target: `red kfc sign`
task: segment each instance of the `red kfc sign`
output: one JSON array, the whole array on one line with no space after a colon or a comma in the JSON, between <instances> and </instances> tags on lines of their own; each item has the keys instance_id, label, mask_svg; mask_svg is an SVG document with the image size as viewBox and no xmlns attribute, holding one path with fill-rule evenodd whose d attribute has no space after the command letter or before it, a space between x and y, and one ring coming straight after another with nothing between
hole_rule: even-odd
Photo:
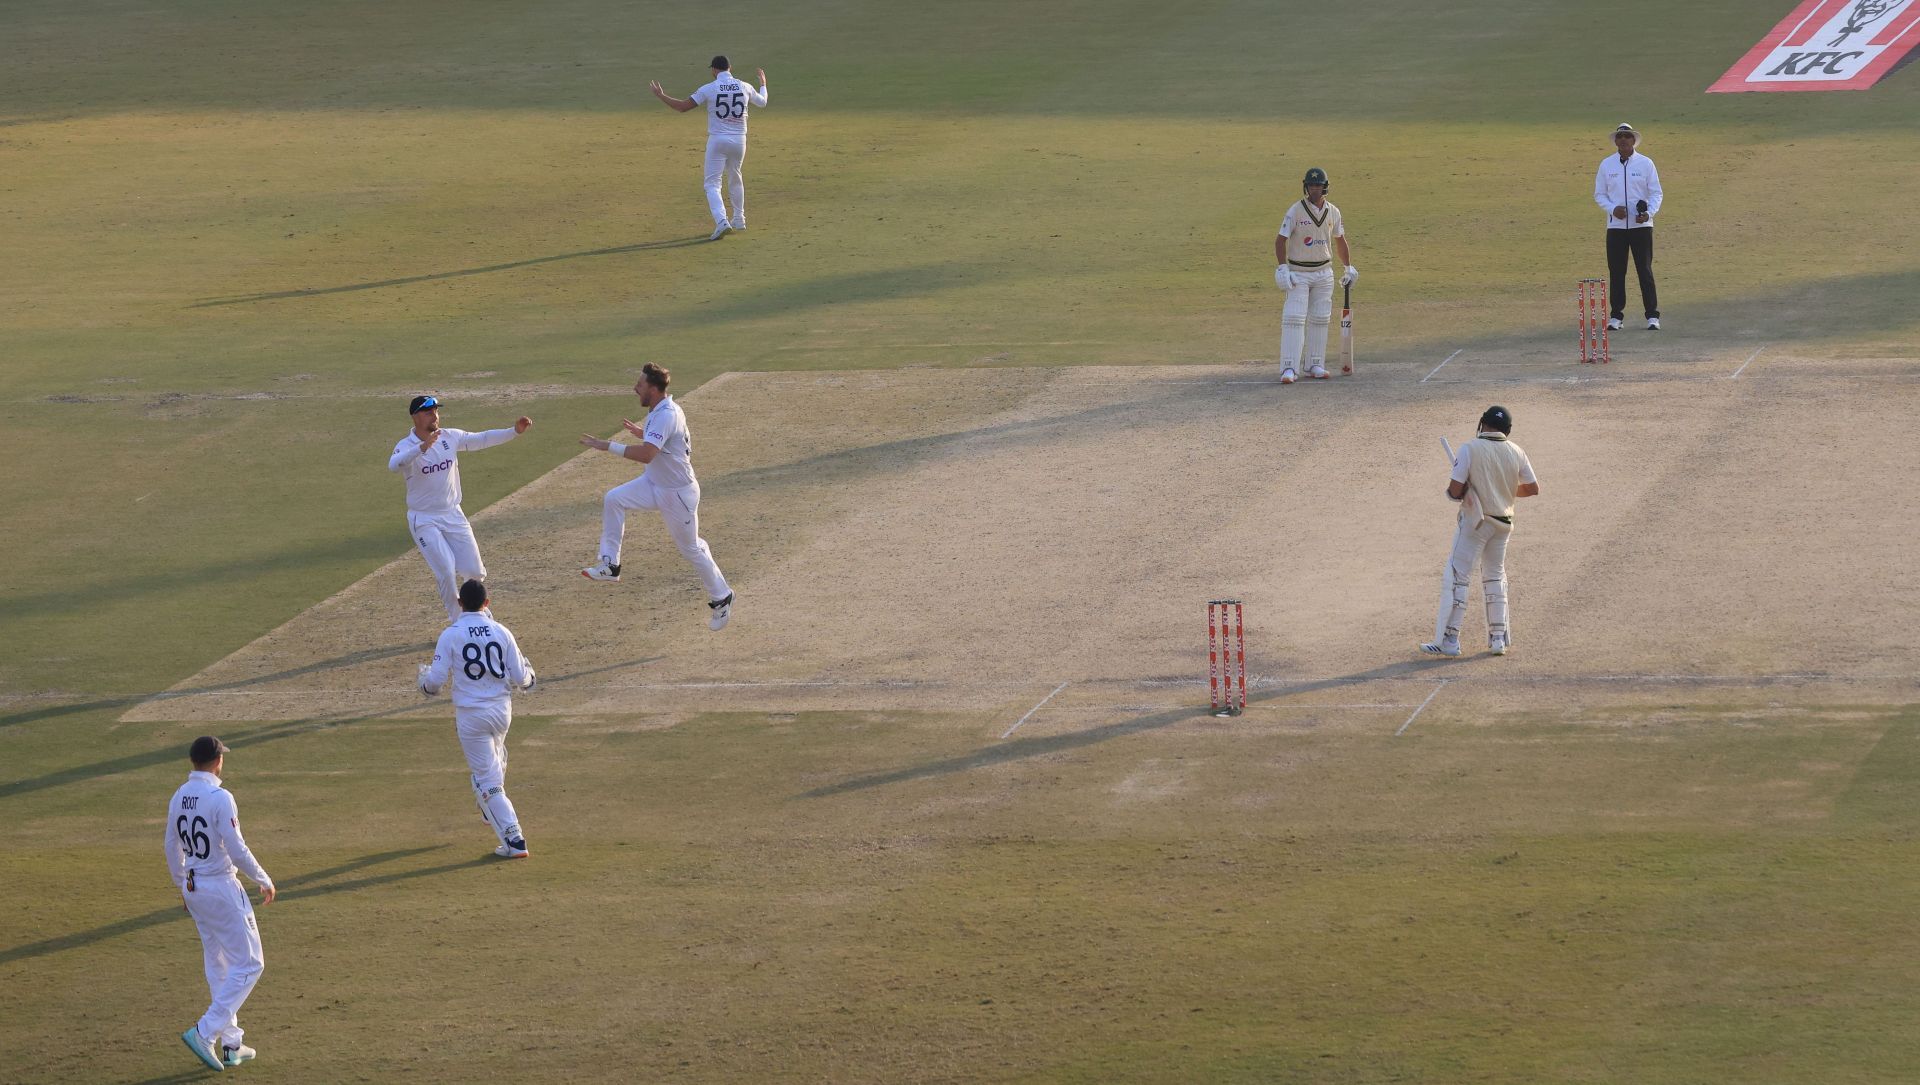
<instances>
[{"instance_id":1,"label":"red kfc sign","mask_svg":"<svg viewBox=\"0 0 1920 1085\"><path fill-rule=\"evenodd\" d=\"M1874 85L1920 46L1920 0L1805 0L1710 88L1709 92L1862 90Z\"/></svg>"}]
</instances>

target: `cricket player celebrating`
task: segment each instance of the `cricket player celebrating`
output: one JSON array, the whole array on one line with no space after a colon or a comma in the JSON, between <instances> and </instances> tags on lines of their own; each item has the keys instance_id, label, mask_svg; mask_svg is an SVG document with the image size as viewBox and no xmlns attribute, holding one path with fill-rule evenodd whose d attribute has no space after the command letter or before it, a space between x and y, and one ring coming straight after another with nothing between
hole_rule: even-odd
<instances>
[{"instance_id":1,"label":"cricket player celebrating","mask_svg":"<svg viewBox=\"0 0 1920 1085\"><path fill-rule=\"evenodd\" d=\"M1461 655L1460 632L1467 608L1470 578L1477 561L1481 566L1490 653L1504 656L1510 645L1505 555L1512 528L1515 499L1540 493L1532 467L1523 450L1508 439L1513 424L1505 407L1490 406L1479 419L1477 440L1461 444L1454 458L1447 494L1450 499L1463 504L1442 586L1434 642L1419 645L1421 652L1450 657Z\"/></svg>"},{"instance_id":2,"label":"cricket player celebrating","mask_svg":"<svg viewBox=\"0 0 1920 1085\"><path fill-rule=\"evenodd\" d=\"M1299 376L1303 344L1306 352L1305 375L1315 379L1327 379L1325 360L1333 287L1332 250L1336 250L1344 270L1340 285L1351 285L1359 273L1352 265L1339 209L1324 199L1330 187L1325 171L1317 167L1306 170L1303 181L1304 198L1290 207L1275 239L1276 284L1287 293L1282 314L1281 358L1282 364L1281 383L1292 384Z\"/></svg>"},{"instance_id":3,"label":"cricket player celebrating","mask_svg":"<svg viewBox=\"0 0 1920 1085\"><path fill-rule=\"evenodd\" d=\"M745 231L743 162L745 155L748 106L763 107L769 102L765 70L757 70L758 90L736 79L730 71L730 61L723 55L711 59L712 81L693 92L687 100L669 96L658 81L649 82L650 90L658 99L679 113L704 105L708 109L708 141L705 154L704 183L707 202L716 226L709 240L718 240L730 231ZM724 178L733 207L732 218L728 217L721 190Z\"/></svg>"},{"instance_id":4,"label":"cricket player celebrating","mask_svg":"<svg viewBox=\"0 0 1920 1085\"><path fill-rule=\"evenodd\" d=\"M511 428L474 432L439 427L440 405L435 397L424 395L412 398L409 408L414 430L398 442L388 462L389 471L402 473L406 481L409 530L435 579L450 622L460 615L456 588L464 578L484 580L486 573L471 526L461 507L462 494L457 456L462 451L475 451L501 444L526 431L533 424L531 418L520 416Z\"/></svg>"},{"instance_id":5,"label":"cricket player celebrating","mask_svg":"<svg viewBox=\"0 0 1920 1085\"><path fill-rule=\"evenodd\" d=\"M634 388L648 412L644 426L623 419L624 428L644 443L628 445L583 435L580 444L648 465L640 477L607 492L603 500L603 526L599 563L582 570L582 575L594 581L619 581L626 514L633 509L658 510L677 549L695 568L709 596L710 630L718 631L727 624L735 597L698 531L699 487L690 462L690 434L682 408L669 396L670 371L648 362Z\"/></svg>"},{"instance_id":6,"label":"cricket player celebrating","mask_svg":"<svg viewBox=\"0 0 1920 1085\"><path fill-rule=\"evenodd\" d=\"M227 747L212 735L195 738L188 751L193 770L171 799L165 824L165 854L169 873L194 921L203 945L204 971L212 1002L200 1020L181 1034L182 1042L207 1066L217 1072L255 1058L256 1052L246 1044L236 1016L263 972L264 958L251 902L236 873L243 873L260 887L263 907L276 899L275 886L247 847L238 824L236 802L221 784Z\"/></svg>"},{"instance_id":7,"label":"cricket player celebrating","mask_svg":"<svg viewBox=\"0 0 1920 1085\"><path fill-rule=\"evenodd\" d=\"M457 595L463 612L439 637L432 663L421 666L418 683L423 694L431 697L451 683L450 696L455 709L457 735L468 764L476 801L483 818L500 839L494 853L503 858L524 858L530 855L514 807L503 789L507 758L506 741L512 718L512 690L532 690L536 679L534 669L522 654L512 633L487 613L488 597L484 585L472 578L462 584Z\"/></svg>"}]
</instances>

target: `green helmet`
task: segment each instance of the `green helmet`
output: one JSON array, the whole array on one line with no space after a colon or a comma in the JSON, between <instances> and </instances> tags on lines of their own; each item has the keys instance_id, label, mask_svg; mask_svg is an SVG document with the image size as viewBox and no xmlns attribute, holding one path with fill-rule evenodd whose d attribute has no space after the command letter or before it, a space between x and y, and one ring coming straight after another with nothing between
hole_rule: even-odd
<instances>
[{"instance_id":1,"label":"green helmet","mask_svg":"<svg viewBox=\"0 0 1920 1085\"><path fill-rule=\"evenodd\" d=\"M1304 192L1308 186L1317 184L1326 186L1326 190L1330 192L1330 185L1325 171L1318 167L1308 168L1303 178L1302 187Z\"/></svg>"}]
</instances>

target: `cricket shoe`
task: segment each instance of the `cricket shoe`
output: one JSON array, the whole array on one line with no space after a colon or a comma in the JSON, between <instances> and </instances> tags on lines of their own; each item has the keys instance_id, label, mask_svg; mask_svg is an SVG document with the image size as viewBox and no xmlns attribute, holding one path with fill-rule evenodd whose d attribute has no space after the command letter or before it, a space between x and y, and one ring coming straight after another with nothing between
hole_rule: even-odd
<instances>
[{"instance_id":1,"label":"cricket shoe","mask_svg":"<svg viewBox=\"0 0 1920 1085\"><path fill-rule=\"evenodd\" d=\"M612 563L603 557L599 562L581 570L581 575L591 580L606 582L619 582L621 565Z\"/></svg>"},{"instance_id":2,"label":"cricket shoe","mask_svg":"<svg viewBox=\"0 0 1920 1085\"><path fill-rule=\"evenodd\" d=\"M1322 380L1329 379L1329 374L1325 367L1320 365L1316 365L1309 368L1308 375L1311 379Z\"/></svg>"},{"instance_id":3,"label":"cricket shoe","mask_svg":"<svg viewBox=\"0 0 1920 1085\"><path fill-rule=\"evenodd\" d=\"M720 600L710 602L709 606L712 612L709 623L710 630L719 631L727 625L734 600L734 594L730 592L726 597Z\"/></svg>"},{"instance_id":4,"label":"cricket shoe","mask_svg":"<svg viewBox=\"0 0 1920 1085\"><path fill-rule=\"evenodd\" d=\"M1427 654L1448 657L1458 657L1461 653L1460 643L1456 637L1447 637L1436 643L1424 643L1418 646L1420 651Z\"/></svg>"},{"instance_id":5,"label":"cricket shoe","mask_svg":"<svg viewBox=\"0 0 1920 1085\"><path fill-rule=\"evenodd\" d=\"M1608 330L1621 330L1623 326L1623 320L1619 317L1612 317L1607 322L1606 326Z\"/></svg>"},{"instance_id":6,"label":"cricket shoe","mask_svg":"<svg viewBox=\"0 0 1920 1085\"><path fill-rule=\"evenodd\" d=\"M1280 378L1281 384L1290 384L1295 382L1297 378L1294 368L1288 367L1283 369Z\"/></svg>"},{"instance_id":7,"label":"cricket shoe","mask_svg":"<svg viewBox=\"0 0 1920 1085\"><path fill-rule=\"evenodd\" d=\"M730 230L734 232L744 232L747 228L744 221L736 221L730 224Z\"/></svg>"},{"instance_id":8,"label":"cricket shoe","mask_svg":"<svg viewBox=\"0 0 1920 1085\"><path fill-rule=\"evenodd\" d=\"M249 1046L243 1044L235 1046L222 1046L222 1062L226 1067L231 1068L256 1058L257 1052Z\"/></svg>"},{"instance_id":9,"label":"cricket shoe","mask_svg":"<svg viewBox=\"0 0 1920 1085\"><path fill-rule=\"evenodd\" d=\"M526 858L530 854L524 839L518 838L503 843L495 848L493 854L501 858L509 859Z\"/></svg>"},{"instance_id":10,"label":"cricket shoe","mask_svg":"<svg viewBox=\"0 0 1920 1085\"><path fill-rule=\"evenodd\" d=\"M1661 329L1660 321L1658 317L1650 317L1647 321L1647 330L1656 331Z\"/></svg>"},{"instance_id":11,"label":"cricket shoe","mask_svg":"<svg viewBox=\"0 0 1920 1085\"><path fill-rule=\"evenodd\" d=\"M723 222L717 225L710 237L710 241L716 241L720 239L732 229L731 225Z\"/></svg>"},{"instance_id":12,"label":"cricket shoe","mask_svg":"<svg viewBox=\"0 0 1920 1085\"><path fill-rule=\"evenodd\" d=\"M1499 632L1489 634L1489 651L1491 655L1502 656L1508 651L1509 643L1508 634Z\"/></svg>"},{"instance_id":13,"label":"cricket shoe","mask_svg":"<svg viewBox=\"0 0 1920 1085\"><path fill-rule=\"evenodd\" d=\"M217 1072L222 1071L224 1066L212 1042L201 1037L196 1025L184 1031L181 1035L182 1041L192 1053L211 1069Z\"/></svg>"}]
</instances>

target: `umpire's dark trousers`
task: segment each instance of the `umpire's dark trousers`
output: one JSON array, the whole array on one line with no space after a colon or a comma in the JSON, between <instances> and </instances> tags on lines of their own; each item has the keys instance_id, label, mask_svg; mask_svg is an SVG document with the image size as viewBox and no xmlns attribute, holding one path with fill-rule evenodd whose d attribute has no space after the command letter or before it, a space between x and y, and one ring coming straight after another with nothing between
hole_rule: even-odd
<instances>
[{"instance_id":1,"label":"umpire's dark trousers","mask_svg":"<svg viewBox=\"0 0 1920 1085\"><path fill-rule=\"evenodd\" d=\"M1612 318L1623 317L1625 305L1625 280L1629 251L1633 258L1647 318L1660 316L1653 267L1653 230L1650 225L1623 229L1607 229L1606 234L1606 250L1610 279L1610 301Z\"/></svg>"}]
</instances>

